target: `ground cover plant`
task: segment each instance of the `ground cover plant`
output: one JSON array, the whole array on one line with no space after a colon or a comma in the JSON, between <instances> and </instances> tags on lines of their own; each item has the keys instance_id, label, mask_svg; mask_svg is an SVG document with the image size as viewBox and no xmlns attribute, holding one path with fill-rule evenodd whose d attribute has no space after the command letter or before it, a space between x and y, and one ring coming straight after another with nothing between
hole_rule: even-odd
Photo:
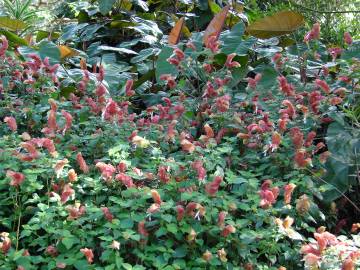
<instances>
[{"instance_id":1,"label":"ground cover plant","mask_svg":"<svg viewBox=\"0 0 360 270\"><path fill-rule=\"evenodd\" d=\"M11 41L1 35L0 48L0 135L0 269L273 269L357 269L360 264L358 157L359 145L358 126L359 44L346 32L339 47L326 47L321 41L321 25L316 23L301 40L284 45L259 23L247 26L239 21L230 29L221 32L229 7L225 7L215 18L204 33L193 33L192 39L158 47L153 78L139 83L140 76L125 76L115 90L107 80L109 69L98 63L91 65L83 58L73 65L63 65L60 48L48 41L40 43L38 50L21 47L11 51ZM276 36L291 33L295 29L280 29ZM292 14L296 23L301 22L301 16ZM149 88L140 88L144 82Z\"/></svg>"}]
</instances>

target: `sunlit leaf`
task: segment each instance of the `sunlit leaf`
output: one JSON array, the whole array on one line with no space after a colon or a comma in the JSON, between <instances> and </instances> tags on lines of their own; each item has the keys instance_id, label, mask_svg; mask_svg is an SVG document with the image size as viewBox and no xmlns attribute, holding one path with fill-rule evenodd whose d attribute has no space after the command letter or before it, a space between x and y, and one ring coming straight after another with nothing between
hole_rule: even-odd
<instances>
[{"instance_id":1,"label":"sunlit leaf","mask_svg":"<svg viewBox=\"0 0 360 270\"><path fill-rule=\"evenodd\" d=\"M283 47L283 48L291 46L295 44L297 42L293 39L285 36L283 37L281 37L279 41L278 46Z\"/></svg>"},{"instance_id":2,"label":"sunlit leaf","mask_svg":"<svg viewBox=\"0 0 360 270\"><path fill-rule=\"evenodd\" d=\"M212 0L209 0L208 2L210 9L214 15L215 14L216 14L220 12L221 11L221 7Z\"/></svg>"},{"instance_id":3,"label":"sunlit leaf","mask_svg":"<svg viewBox=\"0 0 360 270\"><path fill-rule=\"evenodd\" d=\"M138 0L134 0L133 3L140 7L145 11L149 11L149 8L147 3L145 2L147 1Z\"/></svg>"},{"instance_id":4,"label":"sunlit leaf","mask_svg":"<svg viewBox=\"0 0 360 270\"><path fill-rule=\"evenodd\" d=\"M8 18L10 17L0 17L0 28L5 28L9 30L16 31L24 29L26 26L27 25L23 22L19 20Z\"/></svg>"},{"instance_id":5,"label":"sunlit leaf","mask_svg":"<svg viewBox=\"0 0 360 270\"><path fill-rule=\"evenodd\" d=\"M0 35L4 35L9 41L16 45L20 45L27 46L28 44L28 42L24 39L20 37L14 33L6 30L0 30Z\"/></svg>"},{"instance_id":6,"label":"sunlit leaf","mask_svg":"<svg viewBox=\"0 0 360 270\"><path fill-rule=\"evenodd\" d=\"M304 22L304 17L300 14L296 12L290 11L283 11L273 14L275 15L265 17L249 25L246 30L249 34L262 39L288 34L293 32L301 26Z\"/></svg>"},{"instance_id":7,"label":"sunlit leaf","mask_svg":"<svg viewBox=\"0 0 360 270\"><path fill-rule=\"evenodd\" d=\"M172 45L176 45L179 41L182 30L182 29L184 25L185 18L183 16L182 18L178 20L173 28L170 33L168 39L168 43Z\"/></svg>"},{"instance_id":8,"label":"sunlit leaf","mask_svg":"<svg viewBox=\"0 0 360 270\"><path fill-rule=\"evenodd\" d=\"M124 54L138 54L138 53L132 50L124 48L113 47L104 45L100 45L102 46L97 47L97 49L107 51L113 51Z\"/></svg>"},{"instance_id":9,"label":"sunlit leaf","mask_svg":"<svg viewBox=\"0 0 360 270\"><path fill-rule=\"evenodd\" d=\"M80 53L75 50L69 47L64 45L62 45L58 46L58 47L60 51L61 59L73 57L79 55L79 54Z\"/></svg>"},{"instance_id":10,"label":"sunlit leaf","mask_svg":"<svg viewBox=\"0 0 360 270\"><path fill-rule=\"evenodd\" d=\"M56 32L51 32L40 30L39 30L36 35L36 42L39 42L44 39L52 39L50 40L56 39L60 37L60 34Z\"/></svg>"},{"instance_id":11,"label":"sunlit leaf","mask_svg":"<svg viewBox=\"0 0 360 270\"><path fill-rule=\"evenodd\" d=\"M206 29L204 33L203 41L206 45L209 37L214 35L218 38L222 29L227 15L230 8L229 6L225 6L218 14L217 13L210 23Z\"/></svg>"}]
</instances>

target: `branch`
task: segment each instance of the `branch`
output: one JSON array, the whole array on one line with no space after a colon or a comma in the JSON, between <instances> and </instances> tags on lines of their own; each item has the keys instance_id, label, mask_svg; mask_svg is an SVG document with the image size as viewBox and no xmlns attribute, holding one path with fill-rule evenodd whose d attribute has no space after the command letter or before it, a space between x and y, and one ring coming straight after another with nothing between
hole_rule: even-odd
<instances>
[{"instance_id":1,"label":"branch","mask_svg":"<svg viewBox=\"0 0 360 270\"><path fill-rule=\"evenodd\" d=\"M326 14L335 14L352 13L360 13L360 10L356 10L350 11L351 10L343 11L328 11L316 10L299 4L292 2L294 1L289 1L291 4L303 9L317 13Z\"/></svg>"}]
</instances>

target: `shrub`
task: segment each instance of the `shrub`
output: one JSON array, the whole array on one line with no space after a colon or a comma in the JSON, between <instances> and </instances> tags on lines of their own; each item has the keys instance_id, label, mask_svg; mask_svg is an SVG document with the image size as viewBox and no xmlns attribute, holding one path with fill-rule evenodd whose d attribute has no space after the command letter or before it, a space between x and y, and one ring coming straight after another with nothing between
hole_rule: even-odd
<instances>
[{"instance_id":1,"label":"shrub","mask_svg":"<svg viewBox=\"0 0 360 270\"><path fill-rule=\"evenodd\" d=\"M325 70L313 81L302 83L298 75L290 72L293 60L288 61L286 53L273 55L272 62L260 71L258 67L246 81L238 80L242 58L235 54L219 55L222 46L217 38L211 36L204 49L197 40L175 49L168 60L174 73L161 74L159 85L166 89L166 95L142 111L138 109L131 79L126 82L122 94L110 96L102 66L95 75L84 69L76 71L83 75L75 92L66 97L62 96L56 71L59 67L50 65L47 60L31 54L29 62L21 62L5 55L5 48L1 56L2 103L1 112L5 122L1 127L2 136L0 156L1 165L0 196L1 238L0 266L9 269L123 269L284 269L299 269L302 265L300 247L307 235L315 231L313 227L324 222L325 217L316 203L327 186L317 180L325 171L323 165L329 155L318 133L321 124L333 121L328 114L329 110L337 111L339 104L345 103L350 85L356 81L349 75L344 88L339 88L339 77L331 78Z\"/></svg>"}]
</instances>

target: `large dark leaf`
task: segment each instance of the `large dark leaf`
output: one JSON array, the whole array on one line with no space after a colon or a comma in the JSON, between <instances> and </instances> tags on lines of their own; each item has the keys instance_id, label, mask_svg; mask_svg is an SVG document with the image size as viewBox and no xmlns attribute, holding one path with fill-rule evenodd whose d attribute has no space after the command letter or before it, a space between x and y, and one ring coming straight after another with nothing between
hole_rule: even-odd
<instances>
[{"instance_id":1,"label":"large dark leaf","mask_svg":"<svg viewBox=\"0 0 360 270\"><path fill-rule=\"evenodd\" d=\"M236 53L238 55L246 55L249 50L255 44L256 40L255 38L250 38L246 40L243 40L242 37L244 33L245 29L245 27L243 23L238 23L230 30L232 31L226 31L221 35L220 40L221 40L223 44L222 48L222 52L228 54L232 53Z\"/></svg>"},{"instance_id":2,"label":"large dark leaf","mask_svg":"<svg viewBox=\"0 0 360 270\"><path fill-rule=\"evenodd\" d=\"M22 21L16 19L12 19L8 17L0 17L0 28L4 28L12 31L16 31L24 29L26 26L26 24Z\"/></svg>"},{"instance_id":3,"label":"large dark leaf","mask_svg":"<svg viewBox=\"0 0 360 270\"><path fill-rule=\"evenodd\" d=\"M49 59L51 64L59 63L60 62L61 54L59 49L56 44L55 44L52 42L43 40L39 45L39 54L42 59L46 58L47 56Z\"/></svg>"},{"instance_id":4,"label":"large dark leaf","mask_svg":"<svg viewBox=\"0 0 360 270\"><path fill-rule=\"evenodd\" d=\"M256 37L264 39L282 35L289 34L293 32L301 26L303 25L304 21L304 17L300 14L296 12L292 11L281 11L273 15L265 17L249 25L246 30L250 34Z\"/></svg>"},{"instance_id":5,"label":"large dark leaf","mask_svg":"<svg viewBox=\"0 0 360 270\"><path fill-rule=\"evenodd\" d=\"M184 26L184 22L185 20L183 16L182 18L177 21L175 25L172 29L169 35L168 39L168 43L172 45L176 45L179 41L183 26Z\"/></svg>"},{"instance_id":6,"label":"large dark leaf","mask_svg":"<svg viewBox=\"0 0 360 270\"><path fill-rule=\"evenodd\" d=\"M169 47L164 47L161 51L156 62L156 78L158 82L160 81L159 77L163 74L170 74L175 76L179 73L178 72L177 68L169 63L168 63L167 59L171 56L173 52L173 48Z\"/></svg>"},{"instance_id":7,"label":"large dark leaf","mask_svg":"<svg viewBox=\"0 0 360 270\"><path fill-rule=\"evenodd\" d=\"M117 0L99 0L99 9L102 14L105 15L110 12L112 8L116 1Z\"/></svg>"},{"instance_id":8,"label":"large dark leaf","mask_svg":"<svg viewBox=\"0 0 360 270\"><path fill-rule=\"evenodd\" d=\"M227 15L230 8L228 5L221 10L221 12L217 13L208 26L205 31L203 39L204 44L207 44L208 40L210 36L215 36L218 38L223 27Z\"/></svg>"},{"instance_id":9,"label":"large dark leaf","mask_svg":"<svg viewBox=\"0 0 360 270\"><path fill-rule=\"evenodd\" d=\"M344 51L341 57L343 59L348 60L352 58L360 58L360 41L356 41Z\"/></svg>"},{"instance_id":10,"label":"large dark leaf","mask_svg":"<svg viewBox=\"0 0 360 270\"><path fill-rule=\"evenodd\" d=\"M338 190L335 189L325 192L324 197L325 201L331 201L340 197L342 193L349 191L350 187L356 184L356 160L360 152L360 135L359 131L354 129L344 122L338 114L337 121L329 125L327 132L326 142L331 155L326 164L326 175L322 178Z\"/></svg>"}]
</instances>

